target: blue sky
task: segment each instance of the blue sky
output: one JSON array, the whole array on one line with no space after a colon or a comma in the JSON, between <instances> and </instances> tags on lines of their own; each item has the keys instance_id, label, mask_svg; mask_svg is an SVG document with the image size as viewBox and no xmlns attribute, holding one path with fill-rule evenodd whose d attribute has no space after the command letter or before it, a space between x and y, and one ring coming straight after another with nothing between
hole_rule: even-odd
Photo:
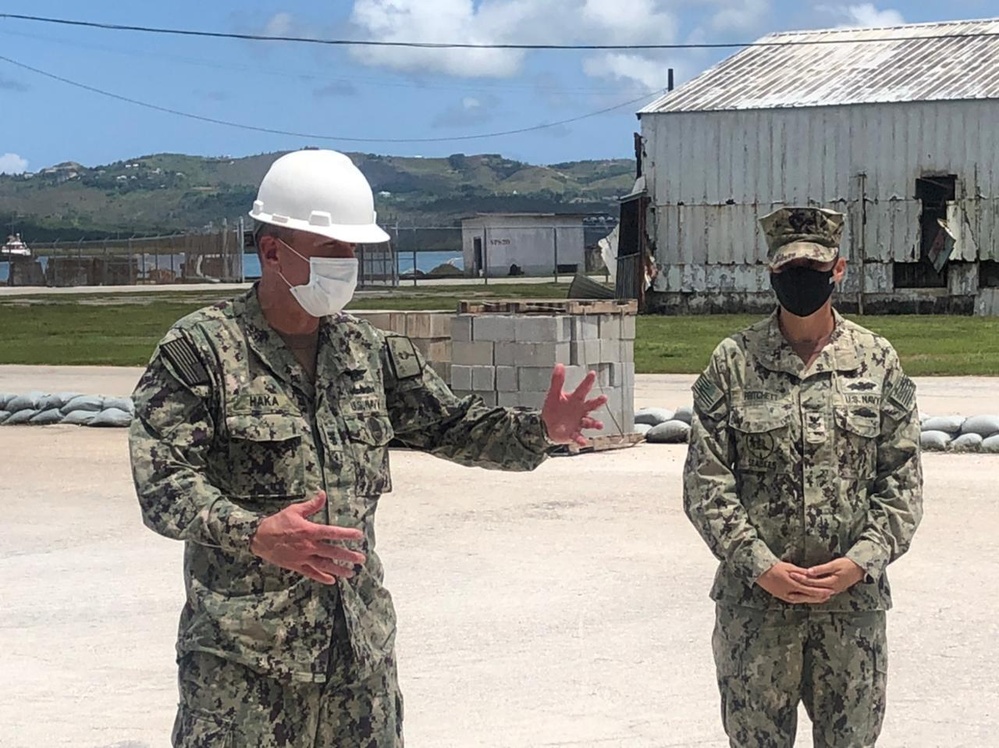
<instances>
[{"instance_id":1,"label":"blue sky","mask_svg":"<svg viewBox=\"0 0 999 748\"><path fill-rule=\"evenodd\" d=\"M0 172L34 171L69 159L91 166L153 153L239 156L316 145L348 151L427 156L489 152L537 164L589 158L632 158L636 103L603 115L537 132L464 141L454 138L508 130L572 118L620 104L666 86L666 69L674 66L678 85L733 52L724 50L636 54L616 52L534 52L331 48L281 43L194 39L62 27L0 19L0 55L76 82L168 108L260 127L329 136L378 139L433 138L443 142L412 143L324 140L250 132L147 110L60 83L0 61ZM776 30L981 18L999 14L990 0L838 2L831 0L305 0L175 0L169 3L123 2L119 0L3 0L3 12L105 22L207 30L366 39L448 42L601 43L742 42Z\"/></svg>"}]
</instances>

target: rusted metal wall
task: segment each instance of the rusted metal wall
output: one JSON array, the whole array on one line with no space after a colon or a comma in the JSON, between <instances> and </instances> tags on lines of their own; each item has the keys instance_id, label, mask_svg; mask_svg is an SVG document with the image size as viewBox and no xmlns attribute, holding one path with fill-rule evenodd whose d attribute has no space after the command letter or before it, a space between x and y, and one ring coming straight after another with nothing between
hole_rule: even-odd
<instances>
[{"instance_id":1,"label":"rusted metal wall","mask_svg":"<svg viewBox=\"0 0 999 748\"><path fill-rule=\"evenodd\" d=\"M739 111L648 113L642 119L645 158L643 166L652 200L650 227L660 271L653 290L662 293L718 292L766 294L770 284L764 268L767 247L758 227L758 218L780 205L817 203L848 214L843 253L852 263L843 292L863 290L868 294L894 293L892 263L919 261L922 205L915 197L916 179L926 175L957 175L957 192L947 217L961 239L951 257L952 265L999 259L999 127L999 100L973 101L919 102ZM951 292L974 293L969 271L957 269L950 279Z\"/></svg>"}]
</instances>

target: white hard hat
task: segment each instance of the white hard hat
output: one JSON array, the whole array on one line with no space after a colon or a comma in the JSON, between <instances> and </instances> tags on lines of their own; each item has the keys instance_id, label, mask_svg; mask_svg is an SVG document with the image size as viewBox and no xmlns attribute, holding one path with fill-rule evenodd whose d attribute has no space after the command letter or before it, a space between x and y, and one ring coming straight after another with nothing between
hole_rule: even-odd
<instances>
[{"instance_id":1,"label":"white hard hat","mask_svg":"<svg viewBox=\"0 0 999 748\"><path fill-rule=\"evenodd\" d=\"M376 224L373 192L366 178L346 155L332 150L309 149L288 153L274 162L259 186L257 198L249 215L259 222L312 233L347 243L370 244L387 242L391 237Z\"/></svg>"}]
</instances>

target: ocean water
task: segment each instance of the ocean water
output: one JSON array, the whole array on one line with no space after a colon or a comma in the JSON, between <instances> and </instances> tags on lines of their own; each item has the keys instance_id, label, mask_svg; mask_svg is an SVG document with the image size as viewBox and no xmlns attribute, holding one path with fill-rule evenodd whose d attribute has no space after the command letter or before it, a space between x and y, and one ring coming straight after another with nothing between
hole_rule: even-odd
<instances>
[{"instance_id":1,"label":"ocean water","mask_svg":"<svg viewBox=\"0 0 999 748\"><path fill-rule=\"evenodd\" d=\"M463 269L463 260L460 253L452 252L418 252L416 256L416 268L426 273L447 262L451 262L459 269ZM246 278L251 281L260 278L260 267L259 258L256 253L245 253L244 258L244 267ZM404 275L413 271L414 265L414 253L402 253L396 257L399 275ZM0 283L6 283L9 277L9 262L0 262ZM44 270L47 263L47 257L38 257Z\"/></svg>"},{"instance_id":2,"label":"ocean water","mask_svg":"<svg viewBox=\"0 0 999 748\"><path fill-rule=\"evenodd\" d=\"M460 253L448 252L418 252L416 256L416 268L423 272L429 272L444 263L451 262L459 269L463 269L463 259ZM247 280L254 280L260 277L260 266L258 254L248 252L244 257L244 270ZM399 274L404 275L413 271L414 265L414 253L401 253L396 259Z\"/></svg>"}]
</instances>

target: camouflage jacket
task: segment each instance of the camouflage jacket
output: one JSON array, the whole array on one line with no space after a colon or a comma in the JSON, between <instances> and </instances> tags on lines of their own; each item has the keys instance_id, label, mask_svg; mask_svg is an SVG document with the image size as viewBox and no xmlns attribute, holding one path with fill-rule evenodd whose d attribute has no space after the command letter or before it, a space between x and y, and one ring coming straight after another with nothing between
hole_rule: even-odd
<instances>
[{"instance_id":1,"label":"camouflage jacket","mask_svg":"<svg viewBox=\"0 0 999 748\"><path fill-rule=\"evenodd\" d=\"M721 342L693 389L695 410L684 476L684 511L720 562L710 596L719 603L760 608L787 606L754 583L779 559L807 568L846 556L866 570L861 583L816 609L830 611L865 611L891 608L891 594L885 567L907 551L922 516L922 476L919 421L913 382L904 374L894 348L884 339L836 314L836 327L828 344L808 370L783 338L775 315Z\"/></svg>"},{"instance_id":2,"label":"camouflage jacket","mask_svg":"<svg viewBox=\"0 0 999 748\"><path fill-rule=\"evenodd\" d=\"M396 617L375 549L374 518L379 496L391 490L388 445L393 440L463 465L506 470L533 470L545 460L549 447L538 411L488 408L477 399L457 399L406 338L386 335L348 314L321 323L315 385L280 338L267 324L253 289L247 295L195 313L179 321L161 341L135 391L136 415L129 434L133 477L145 524L161 536L186 541L184 567L187 598L180 620L178 652L203 651L229 658L273 675L301 681L324 682L335 650L334 614L342 603L353 651L362 667L375 666L393 651ZM327 587L263 561L250 553L250 541L262 519L292 504L311 498L321 489L328 493L327 507L311 521L364 529L367 561L358 577Z\"/></svg>"}]
</instances>

